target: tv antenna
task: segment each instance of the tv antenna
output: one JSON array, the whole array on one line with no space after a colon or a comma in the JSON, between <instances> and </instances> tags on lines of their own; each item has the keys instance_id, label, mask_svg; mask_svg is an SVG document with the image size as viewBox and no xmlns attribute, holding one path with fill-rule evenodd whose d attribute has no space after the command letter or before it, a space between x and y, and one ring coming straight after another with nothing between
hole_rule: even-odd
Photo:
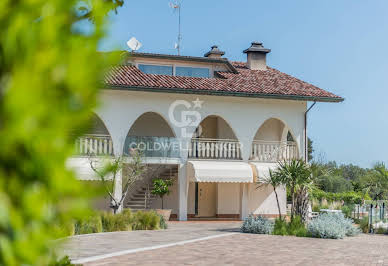
<instances>
[{"instance_id":1,"label":"tv antenna","mask_svg":"<svg viewBox=\"0 0 388 266\"><path fill-rule=\"evenodd\" d=\"M131 39L127 41L127 45L132 51L133 52L134 52L141 48L142 44L134 37L131 37L133 38L129 38Z\"/></svg>"},{"instance_id":2,"label":"tv antenna","mask_svg":"<svg viewBox=\"0 0 388 266\"><path fill-rule=\"evenodd\" d=\"M181 0L175 0L174 2L170 2L169 5L174 11L175 12L173 13L178 12L178 34L177 41L174 48L178 50L177 51L178 55L180 55L180 48L182 38L181 31Z\"/></svg>"}]
</instances>

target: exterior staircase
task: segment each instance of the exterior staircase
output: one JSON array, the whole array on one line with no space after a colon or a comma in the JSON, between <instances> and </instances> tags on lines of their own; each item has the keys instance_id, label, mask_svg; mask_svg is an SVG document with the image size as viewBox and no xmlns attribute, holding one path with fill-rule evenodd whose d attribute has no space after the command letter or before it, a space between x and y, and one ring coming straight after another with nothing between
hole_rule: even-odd
<instances>
[{"instance_id":1,"label":"exterior staircase","mask_svg":"<svg viewBox=\"0 0 388 266\"><path fill-rule=\"evenodd\" d=\"M153 201L158 197L151 194L153 187L152 180L156 178L169 179L175 179L177 176L177 167L172 165L165 165L158 169L152 171L141 180L135 183L131 189L128 195L128 199L126 202L125 207L133 210L137 210L150 209Z\"/></svg>"}]
</instances>

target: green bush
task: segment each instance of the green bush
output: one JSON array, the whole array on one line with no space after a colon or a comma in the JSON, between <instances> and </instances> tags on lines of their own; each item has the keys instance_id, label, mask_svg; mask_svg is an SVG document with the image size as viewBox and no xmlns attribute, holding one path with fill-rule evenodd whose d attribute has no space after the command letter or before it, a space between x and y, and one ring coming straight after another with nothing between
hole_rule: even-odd
<instances>
[{"instance_id":1,"label":"green bush","mask_svg":"<svg viewBox=\"0 0 388 266\"><path fill-rule=\"evenodd\" d=\"M368 217L364 217L356 222L360 223L359 224L359 227L362 232L365 233L369 233L369 219Z\"/></svg>"},{"instance_id":2,"label":"green bush","mask_svg":"<svg viewBox=\"0 0 388 266\"><path fill-rule=\"evenodd\" d=\"M160 217L156 212L152 211L137 211L134 216L134 220L133 227L134 230L156 230L160 228Z\"/></svg>"},{"instance_id":3,"label":"green bush","mask_svg":"<svg viewBox=\"0 0 388 266\"><path fill-rule=\"evenodd\" d=\"M288 235L287 226L288 226L286 221L283 219L277 218L275 221L273 233L275 235Z\"/></svg>"},{"instance_id":4,"label":"green bush","mask_svg":"<svg viewBox=\"0 0 388 266\"><path fill-rule=\"evenodd\" d=\"M304 223L303 223L301 218L300 216L296 216L288 225L288 227L287 229L288 235L292 235L296 236L303 237L307 235L307 230Z\"/></svg>"},{"instance_id":5,"label":"green bush","mask_svg":"<svg viewBox=\"0 0 388 266\"><path fill-rule=\"evenodd\" d=\"M292 221L288 223L283 219L276 219L275 222L273 234L276 235L291 235L296 236L303 237L307 236L307 230L305 226L300 217L301 216L296 216Z\"/></svg>"},{"instance_id":6,"label":"green bush","mask_svg":"<svg viewBox=\"0 0 388 266\"><path fill-rule=\"evenodd\" d=\"M377 234L387 234L388 233L387 229L380 227L376 229L375 232Z\"/></svg>"},{"instance_id":7,"label":"green bush","mask_svg":"<svg viewBox=\"0 0 388 266\"><path fill-rule=\"evenodd\" d=\"M366 193L351 191L339 193L326 192L318 189L313 189L310 195L313 199L315 199L320 200L325 199L330 202L337 201L343 201L348 204L360 204L365 200L371 200L370 196Z\"/></svg>"},{"instance_id":8,"label":"green bush","mask_svg":"<svg viewBox=\"0 0 388 266\"><path fill-rule=\"evenodd\" d=\"M102 225L101 216L99 215L92 215L77 221L75 224L75 234L85 234L98 233L102 232Z\"/></svg>"},{"instance_id":9,"label":"green bush","mask_svg":"<svg viewBox=\"0 0 388 266\"><path fill-rule=\"evenodd\" d=\"M122 213L116 214L111 213L113 212L102 212L101 215L102 227L104 232L123 231L128 231L132 230L133 216L132 212L128 209L124 209Z\"/></svg>"},{"instance_id":10,"label":"green bush","mask_svg":"<svg viewBox=\"0 0 388 266\"><path fill-rule=\"evenodd\" d=\"M273 232L274 226L273 222L269 221L266 217L250 215L246 218L245 218L243 223L240 229L243 233L265 234L270 234Z\"/></svg>"},{"instance_id":11,"label":"green bush","mask_svg":"<svg viewBox=\"0 0 388 266\"><path fill-rule=\"evenodd\" d=\"M160 229L167 229L168 227L168 226L163 216L161 215L159 215L160 219L160 223L159 227L160 225Z\"/></svg>"},{"instance_id":12,"label":"green bush","mask_svg":"<svg viewBox=\"0 0 388 266\"><path fill-rule=\"evenodd\" d=\"M344 217L351 218L354 207L354 204L347 204L343 206L342 207L341 209L342 213L346 216Z\"/></svg>"}]
</instances>

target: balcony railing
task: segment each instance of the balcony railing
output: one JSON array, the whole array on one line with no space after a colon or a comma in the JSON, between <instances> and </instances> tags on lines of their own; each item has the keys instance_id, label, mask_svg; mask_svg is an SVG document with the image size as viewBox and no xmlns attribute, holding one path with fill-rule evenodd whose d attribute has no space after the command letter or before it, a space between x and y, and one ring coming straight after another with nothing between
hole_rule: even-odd
<instances>
[{"instance_id":1,"label":"balcony railing","mask_svg":"<svg viewBox=\"0 0 388 266\"><path fill-rule=\"evenodd\" d=\"M80 137L76 140L76 152L78 155L99 156L108 156L113 155L113 146L111 138L109 135L100 135L94 134L92 135L87 135Z\"/></svg>"},{"instance_id":2,"label":"balcony railing","mask_svg":"<svg viewBox=\"0 0 388 266\"><path fill-rule=\"evenodd\" d=\"M211 139L193 138L195 139L191 139L191 142L189 146L188 156L189 158L208 159L233 159L237 160L241 159L241 152L240 147L241 147L240 143L236 140Z\"/></svg>"},{"instance_id":3,"label":"balcony railing","mask_svg":"<svg viewBox=\"0 0 388 266\"><path fill-rule=\"evenodd\" d=\"M173 137L162 137L140 136L130 136L126 138L124 150L124 156L130 156L130 150L135 148L141 151L143 157L148 157L173 158L180 158L181 145L178 139Z\"/></svg>"},{"instance_id":4,"label":"balcony railing","mask_svg":"<svg viewBox=\"0 0 388 266\"><path fill-rule=\"evenodd\" d=\"M255 161L266 162L276 162L285 160L298 159L298 150L297 146L295 142L283 142L261 141L254 141L252 145L252 149L251 160Z\"/></svg>"}]
</instances>

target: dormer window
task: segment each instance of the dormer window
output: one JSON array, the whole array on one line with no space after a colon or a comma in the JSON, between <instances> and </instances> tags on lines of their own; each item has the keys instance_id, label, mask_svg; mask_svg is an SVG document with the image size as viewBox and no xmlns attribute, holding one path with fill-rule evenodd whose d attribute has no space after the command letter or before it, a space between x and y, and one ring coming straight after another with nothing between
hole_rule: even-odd
<instances>
[{"instance_id":1,"label":"dormer window","mask_svg":"<svg viewBox=\"0 0 388 266\"><path fill-rule=\"evenodd\" d=\"M164 75L177 76L194 77L209 78L210 76L210 68L200 67L177 66L175 65L166 65L144 64L138 64L138 68L144 73L149 74Z\"/></svg>"},{"instance_id":2,"label":"dormer window","mask_svg":"<svg viewBox=\"0 0 388 266\"><path fill-rule=\"evenodd\" d=\"M176 66L175 71L175 75L177 76L196 77L208 78L210 77L209 73L209 69L207 68L192 67L188 67Z\"/></svg>"},{"instance_id":3,"label":"dormer window","mask_svg":"<svg viewBox=\"0 0 388 266\"><path fill-rule=\"evenodd\" d=\"M139 64L138 67L142 72L148 74L167 75L173 75L173 66L163 65L159 65L143 64Z\"/></svg>"}]
</instances>

